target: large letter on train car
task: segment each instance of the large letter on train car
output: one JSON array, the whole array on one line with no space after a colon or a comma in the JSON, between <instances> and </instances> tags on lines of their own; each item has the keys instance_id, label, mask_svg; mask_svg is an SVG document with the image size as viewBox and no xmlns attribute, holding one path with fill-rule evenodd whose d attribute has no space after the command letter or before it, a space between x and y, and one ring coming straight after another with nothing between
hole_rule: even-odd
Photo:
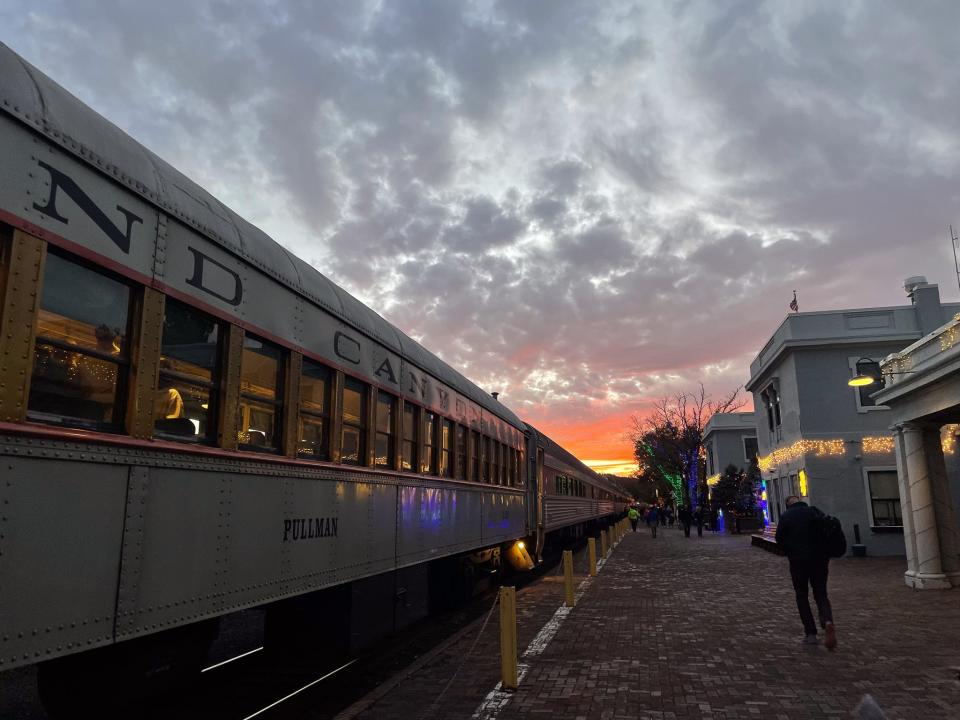
<instances>
[{"instance_id":1,"label":"large letter on train car","mask_svg":"<svg viewBox=\"0 0 960 720\"><path fill-rule=\"evenodd\" d=\"M233 306L238 306L242 300L243 288L240 276L235 272L221 263L209 257L192 247L187 247L194 257L193 277L186 279L187 283ZM204 269L209 264L230 276L233 281L233 298L204 284ZM225 288L229 283L225 276L212 279ZM208 283L212 280L208 277Z\"/></svg>"},{"instance_id":2,"label":"large letter on train car","mask_svg":"<svg viewBox=\"0 0 960 720\"><path fill-rule=\"evenodd\" d=\"M43 161L38 161L39 166L48 171L51 177L50 192L45 205L33 204L34 209L45 215L65 224L69 224L69 220L58 212L56 207L57 191L61 188L74 202L125 254L129 254L131 236L134 223L142 223L143 219L118 204L116 208L126 217L126 231L121 231L79 186L73 179Z\"/></svg>"}]
</instances>

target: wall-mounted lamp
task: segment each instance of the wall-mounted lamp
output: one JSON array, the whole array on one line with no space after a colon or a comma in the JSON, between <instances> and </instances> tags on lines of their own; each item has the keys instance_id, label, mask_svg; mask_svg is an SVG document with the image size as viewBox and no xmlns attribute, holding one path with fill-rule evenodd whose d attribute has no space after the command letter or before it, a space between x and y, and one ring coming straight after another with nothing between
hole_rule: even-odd
<instances>
[{"instance_id":1,"label":"wall-mounted lamp","mask_svg":"<svg viewBox=\"0 0 960 720\"><path fill-rule=\"evenodd\" d=\"M879 388L883 388L885 385L879 362L862 356L855 364L857 374L848 381L848 385L852 387L862 387L872 385L877 382Z\"/></svg>"}]
</instances>

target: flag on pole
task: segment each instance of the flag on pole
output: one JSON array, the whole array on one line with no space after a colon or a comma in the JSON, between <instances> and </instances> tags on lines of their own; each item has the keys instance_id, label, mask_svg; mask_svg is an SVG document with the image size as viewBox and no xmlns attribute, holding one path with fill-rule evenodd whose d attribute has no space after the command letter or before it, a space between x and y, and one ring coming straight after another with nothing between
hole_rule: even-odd
<instances>
[{"instance_id":1,"label":"flag on pole","mask_svg":"<svg viewBox=\"0 0 960 720\"><path fill-rule=\"evenodd\" d=\"M793 294L793 298L789 305L790 309L795 312L798 312L799 310L796 292L794 289Z\"/></svg>"}]
</instances>

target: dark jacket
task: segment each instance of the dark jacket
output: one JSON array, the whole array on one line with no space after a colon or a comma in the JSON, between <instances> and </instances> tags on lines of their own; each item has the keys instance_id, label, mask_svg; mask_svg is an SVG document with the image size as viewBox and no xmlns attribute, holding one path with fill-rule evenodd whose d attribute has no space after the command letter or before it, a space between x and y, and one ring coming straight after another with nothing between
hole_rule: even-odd
<instances>
[{"instance_id":1,"label":"dark jacket","mask_svg":"<svg viewBox=\"0 0 960 720\"><path fill-rule=\"evenodd\" d=\"M816 508L808 506L805 502L799 501L786 510L781 516L777 526L775 539L778 545L791 560L809 560L825 557L818 549L815 526L816 518L822 516L822 512Z\"/></svg>"}]
</instances>

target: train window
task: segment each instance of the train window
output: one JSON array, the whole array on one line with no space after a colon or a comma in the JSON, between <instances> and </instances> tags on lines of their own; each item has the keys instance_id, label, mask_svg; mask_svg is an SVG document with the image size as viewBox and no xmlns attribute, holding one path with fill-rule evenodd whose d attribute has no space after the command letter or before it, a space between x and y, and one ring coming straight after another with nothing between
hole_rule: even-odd
<instances>
[{"instance_id":1,"label":"train window","mask_svg":"<svg viewBox=\"0 0 960 720\"><path fill-rule=\"evenodd\" d=\"M418 407L409 403L405 403L403 410L402 468L404 470L416 472L418 461Z\"/></svg>"},{"instance_id":2,"label":"train window","mask_svg":"<svg viewBox=\"0 0 960 720\"><path fill-rule=\"evenodd\" d=\"M515 485L515 474L516 470L515 465L515 449L511 447L507 446L506 450L507 454L507 485Z\"/></svg>"},{"instance_id":3,"label":"train window","mask_svg":"<svg viewBox=\"0 0 960 720\"><path fill-rule=\"evenodd\" d=\"M456 478L460 480L467 480L467 428L458 424L456 427Z\"/></svg>"},{"instance_id":4,"label":"train window","mask_svg":"<svg viewBox=\"0 0 960 720\"><path fill-rule=\"evenodd\" d=\"M445 419L441 419L440 424L440 470L439 474L444 477L453 477L454 471L452 460L452 446L454 437L453 423L449 420Z\"/></svg>"},{"instance_id":5,"label":"train window","mask_svg":"<svg viewBox=\"0 0 960 720\"><path fill-rule=\"evenodd\" d=\"M367 408L366 399L367 393L365 384L351 377L346 377L344 385L343 394L341 461L346 464L357 465L365 465L366 437L366 420Z\"/></svg>"},{"instance_id":6,"label":"train window","mask_svg":"<svg viewBox=\"0 0 960 720\"><path fill-rule=\"evenodd\" d=\"M378 390L376 413L375 462L375 466L393 468L395 453L394 418L396 401L394 397L388 393Z\"/></svg>"},{"instance_id":7,"label":"train window","mask_svg":"<svg viewBox=\"0 0 960 720\"><path fill-rule=\"evenodd\" d=\"M298 426L298 437L297 450L298 456L321 460L329 459L330 391L332 384L332 370L304 357L300 381L300 412Z\"/></svg>"},{"instance_id":8,"label":"train window","mask_svg":"<svg viewBox=\"0 0 960 720\"><path fill-rule=\"evenodd\" d=\"M44 422L118 432L123 429L129 358L127 343L131 287L117 280L49 251L44 270L32 379L28 402L28 418Z\"/></svg>"},{"instance_id":9,"label":"train window","mask_svg":"<svg viewBox=\"0 0 960 720\"><path fill-rule=\"evenodd\" d=\"M244 338L241 359L240 398L238 408L238 443L241 449L265 452L276 452L280 446L280 439L283 377L282 373L284 350L277 346L247 334Z\"/></svg>"},{"instance_id":10,"label":"train window","mask_svg":"<svg viewBox=\"0 0 960 720\"><path fill-rule=\"evenodd\" d=\"M472 459L472 463L470 471L471 474L470 479L476 482L481 482L482 478L480 470L481 466L482 446L481 448L481 436L479 432L474 430L470 432L470 436Z\"/></svg>"},{"instance_id":11,"label":"train window","mask_svg":"<svg viewBox=\"0 0 960 720\"><path fill-rule=\"evenodd\" d=\"M437 414L425 410L424 415L424 456L421 460L421 473L437 474L437 445L438 425Z\"/></svg>"},{"instance_id":12,"label":"train window","mask_svg":"<svg viewBox=\"0 0 960 720\"><path fill-rule=\"evenodd\" d=\"M180 441L194 442L211 440L215 427L220 339L222 335L220 323L212 317L169 297L166 301L157 395L154 402L154 429L157 436Z\"/></svg>"}]
</instances>

